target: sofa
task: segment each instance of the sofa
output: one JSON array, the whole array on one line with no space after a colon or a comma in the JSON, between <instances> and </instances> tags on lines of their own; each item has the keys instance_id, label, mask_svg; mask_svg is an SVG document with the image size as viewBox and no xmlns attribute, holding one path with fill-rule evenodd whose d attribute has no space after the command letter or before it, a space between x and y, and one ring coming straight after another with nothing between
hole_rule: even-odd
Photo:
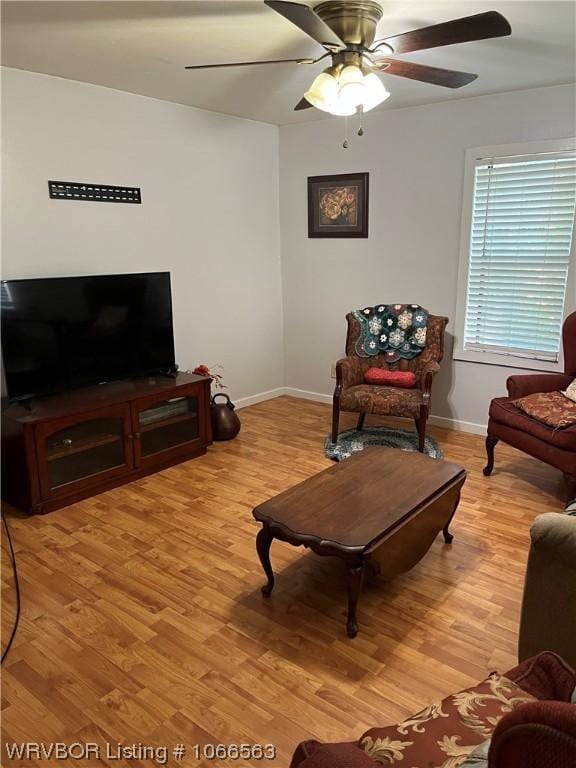
<instances>
[{"instance_id":1,"label":"sofa","mask_svg":"<svg viewBox=\"0 0 576 768\"><path fill-rule=\"evenodd\" d=\"M576 555L576 517L551 512L537 518L531 529L531 543L526 574L519 638L519 665L503 674L493 672L477 685L453 694L395 725L371 728L356 741L331 744L307 741L297 746L290 768L376 768L381 765L403 768L576 768L576 705L572 703L576 688Z\"/></svg>"}]
</instances>

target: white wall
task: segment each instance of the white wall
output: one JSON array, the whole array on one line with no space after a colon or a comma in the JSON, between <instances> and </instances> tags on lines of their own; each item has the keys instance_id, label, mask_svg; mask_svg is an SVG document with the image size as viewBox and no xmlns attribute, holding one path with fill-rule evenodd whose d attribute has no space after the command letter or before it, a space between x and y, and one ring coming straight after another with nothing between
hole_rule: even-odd
<instances>
[{"instance_id":1,"label":"white wall","mask_svg":"<svg viewBox=\"0 0 576 768\"><path fill-rule=\"evenodd\" d=\"M564 137L576 134L574 87L567 85L381 112L365 116L365 135L358 139L351 130L350 148L342 149L344 123L341 118L280 128L280 204L287 387L324 394L331 394L330 365L343 354L346 312L378 302L415 302L452 319L447 332L454 335L460 223L465 150L470 147ZM306 176L366 171L370 173L370 230L368 239L307 239ZM468 430L486 423L489 399L505 393L505 377L520 370L451 360L451 337L444 364L433 389L433 414L463 423Z\"/></svg>"},{"instance_id":2,"label":"white wall","mask_svg":"<svg viewBox=\"0 0 576 768\"><path fill-rule=\"evenodd\" d=\"M3 278L138 271L171 270L177 359L183 369L201 362L223 365L230 394L238 400L284 386L331 396L330 365L342 354L345 334L344 314L351 309L379 301L415 301L450 317L449 334L455 333L454 324L464 157L467 147L564 137L575 134L575 98L572 86L560 86L377 113L365 117L365 137L351 137L349 150L342 150L343 121L339 119L282 127L269 126L90 85L11 69L3 69ZM307 239L306 176L353 171L370 171L370 236L368 240ZM434 389L434 414L468 425L484 425L489 398L502 393L509 368L451 361L450 348ZM47 179L127 184L142 187L143 205L137 206L49 200ZM278 183L280 187L280 232L278 206Z\"/></svg>"},{"instance_id":3,"label":"white wall","mask_svg":"<svg viewBox=\"0 0 576 768\"><path fill-rule=\"evenodd\" d=\"M238 119L82 83L5 68L2 73L3 95L3 278L10 278L167 270L171 271L177 360L183 370L202 362L223 365L230 395L240 399L283 385L282 313L278 209L278 129L274 126ZM142 206L49 200L48 179L123 184L142 187Z\"/></svg>"}]
</instances>

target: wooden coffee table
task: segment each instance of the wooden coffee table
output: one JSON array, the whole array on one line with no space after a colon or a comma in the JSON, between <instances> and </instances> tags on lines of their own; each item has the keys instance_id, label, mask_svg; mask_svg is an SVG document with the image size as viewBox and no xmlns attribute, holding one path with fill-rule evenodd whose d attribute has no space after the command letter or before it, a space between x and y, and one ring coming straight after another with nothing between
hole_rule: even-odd
<instances>
[{"instance_id":1,"label":"wooden coffee table","mask_svg":"<svg viewBox=\"0 0 576 768\"><path fill-rule=\"evenodd\" d=\"M388 579L413 567L427 552L438 533L443 530L445 543L453 541L449 526L457 507L466 472L462 467L448 462L432 459L420 453L406 452L391 448L376 447L367 449L289 489L255 508L252 515L263 525L257 536L257 551L268 581L261 591L268 598L275 584L270 559L270 546L274 539L309 548L318 555L339 557L345 562L348 575L348 602L347 633L352 639L358 632L356 612L365 570L369 566Z\"/></svg>"}]
</instances>

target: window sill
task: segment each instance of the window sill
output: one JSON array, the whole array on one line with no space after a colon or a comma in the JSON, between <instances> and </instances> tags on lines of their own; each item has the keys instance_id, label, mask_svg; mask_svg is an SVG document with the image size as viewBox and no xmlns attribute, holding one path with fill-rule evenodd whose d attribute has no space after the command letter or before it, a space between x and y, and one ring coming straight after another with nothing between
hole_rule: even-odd
<instances>
[{"instance_id":1,"label":"window sill","mask_svg":"<svg viewBox=\"0 0 576 768\"><path fill-rule=\"evenodd\" d=\"M485 352L466 350L455 348L453 352L453 359L457 361L519 369L530 371L554 372L559 373L563 372L564 368L562 358L557 362L538 360L527 357L521 357L510 354L502 353Z\"/></svg>"}]
</instances>

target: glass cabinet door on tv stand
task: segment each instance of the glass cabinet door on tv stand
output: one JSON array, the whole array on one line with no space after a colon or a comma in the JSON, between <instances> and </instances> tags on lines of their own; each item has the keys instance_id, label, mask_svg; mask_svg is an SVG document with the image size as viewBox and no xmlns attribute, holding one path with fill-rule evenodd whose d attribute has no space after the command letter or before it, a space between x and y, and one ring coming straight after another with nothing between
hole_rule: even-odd
<instances>
[{"instance_id":1,"label":"glass cabinet door on tv stand","mask_svg":"<svg viewBox=\"0 0 576 768\"><path fill-rule=\"evenodd\" d=\"M141 466L149 459L189 449L191 444L199 443L203 427L201 423L202 414L200 407L201 392L195 392L180 396L167 398L162 396L150 399L147 403L133 403L133 423L135 427L135 456L136 466Z\"/></svg>"},{"instance_id":2,"label":"glass cabinet door on tv stand","mask_svg":"<svg viewBox=\"0 0 576 768\"><path fill-rule=\"evenodd\" d=\"M38 459L40 483L43 493L51 497L71 493L76 488L80 489L124 473L134 465L130 436L131 432L130 409L126 403L102 409L97 412L80 414L54 424L49 422L38 427Z\"/></svg>"}]
</instances>

